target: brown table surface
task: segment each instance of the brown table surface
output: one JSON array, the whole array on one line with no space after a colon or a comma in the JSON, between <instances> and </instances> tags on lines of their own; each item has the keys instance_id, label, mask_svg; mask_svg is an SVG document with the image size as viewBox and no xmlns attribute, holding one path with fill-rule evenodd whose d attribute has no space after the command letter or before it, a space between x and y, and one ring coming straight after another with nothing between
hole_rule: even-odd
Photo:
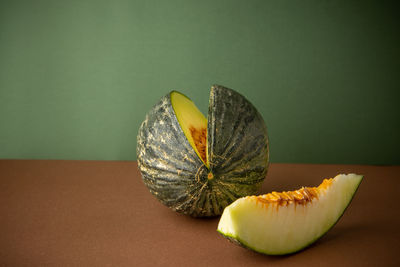
<instances>
[{"instance_id":1,"label":"brown table surface","mask_svg":"<svg viewBox=\"0 0 400 267\"><path fill-rule=\"evenodd\" d=\"M135 162L84 161L34 160L0 160L0 266L202 266L254 266L272 264L279 266L350 266L400 266L400 236L398 228L400 224L398 201L400 181L400 166L326 165L304 164L271 164L261 192L296 189L302 185L311 186L318 185L324 177L331 177L339 173L358 173L366 175L354 199L344 215L332 230L308 249L296 254L278 257L261 255L230 243L216 232L218 218L206 219L196 219L176 213L160 204L149 192L142 182Z\"/></svg>"}]
</instances>

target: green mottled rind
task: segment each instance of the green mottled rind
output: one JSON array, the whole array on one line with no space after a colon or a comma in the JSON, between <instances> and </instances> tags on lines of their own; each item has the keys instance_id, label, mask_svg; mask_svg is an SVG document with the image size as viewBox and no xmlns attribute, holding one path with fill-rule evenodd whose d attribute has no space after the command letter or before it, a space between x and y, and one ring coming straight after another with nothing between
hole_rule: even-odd
<instances>
[{"instance_id":1,"label":"green mottled rind","mask_svg":"<svg viewBox=\"0 0 400 267\"><path fill-rule=\"evenodd\" d=\"M205 166L189 143L178 122L171 104L170 93L162 98L147 115L139 130L137 141L137 152L138 164L144 182L152 194L158 198L165 205L176 211L196 217L220 215L225 207L240 197L256 193L266 174L268 163L268 144L265 125L261 117L252 105L240 95L232 90L214 85L211 90L209 116L214 124L208 122L209 129L214 129L208 136L209 140L213 140L213 145L209 146L210 162L210 170ZM240 114L233 116L229 108L242 113L243 119ZM231 131L231 135L219 135L220 131ZM217 141L221 144L225 144L226 152L223 151L222 147L217 145ZM211 168L213 179L207 179ZM214 105L224 105L224 108L215 108ZM227 104L222 104L225 93ZM228 142L238 142L229 146ZM263 156L255 155L262 152ZM229 123L234 126L228 128ZM261 126L255 127L258 122ZM254 119L250 118L253 113ZM255 146L260 145L261 149ZM242 158L239 153L243 153Z\"/></svg>"},{"instance_id":2,"label":"green mottled rind","mask_svg":"<svg viewBox=\"0 0 400 267\"><path fill-rule=\"evenodd\" d=\"M197 155L185 137L175 116L171 103L170 94L168 94L159 101L147 115L144 121L140 127L137 139L137 150L138 164L144 182L152 194L158 198L162 203L176 211L194 215L209 214L213 212L207 209L204 199L207 195L205 191L207 187L207 169ZM199 203L202 199L204 203Z\"/></svg>"},{"instance_id":3,"label":"green mottled rind","mask_svg":"<svg viewBox=\"0 0 400 267\"><path fill-rule=\"evenodd\" d=\"M211 89L208 117L208 148L210 169L214 176L218 177L217 182L227 188L233 193L235 198L256 194L264 179L267 173L269 160L269 151L267 129L262 117L256 109L248 100L238 93L233 90L215 84Z\"/></svg>"}]
</instances>

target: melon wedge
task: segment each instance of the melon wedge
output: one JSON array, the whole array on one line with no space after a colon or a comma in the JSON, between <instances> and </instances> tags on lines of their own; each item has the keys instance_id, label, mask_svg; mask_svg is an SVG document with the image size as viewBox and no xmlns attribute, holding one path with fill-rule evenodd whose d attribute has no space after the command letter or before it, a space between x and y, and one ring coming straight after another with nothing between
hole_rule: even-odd
<instances>
[{"instance_id":1,"label":"melon wedge","mask_svg":"<svg viewBox=\"0 0 400 267\"><path fill-rule=\"evenodd\" d=\"M279 193L273 192L265 195L244 197L237 200L230 205L226 207L220 219L217 231L227 238L245 247L264 254L273 255L282 255L296 252L313 243L335 225L351 201L363 177L355 174L340 174L334 178L326 179L317 187L304 187L299 190Z\"/></svg>"}]
</instances>

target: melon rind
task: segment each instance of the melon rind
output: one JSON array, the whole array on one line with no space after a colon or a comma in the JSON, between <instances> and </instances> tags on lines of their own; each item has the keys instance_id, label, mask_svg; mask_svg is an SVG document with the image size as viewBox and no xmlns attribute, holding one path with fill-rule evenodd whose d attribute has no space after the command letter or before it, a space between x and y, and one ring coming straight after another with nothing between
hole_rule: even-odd
<instances>
[{"instance_id":1,"label":"melon rind","mask_svg":"<svg viewBox=\"0 0 400 267\"><path fill-rule=\"evenodd\" d=\"M220 215L226 206L241 197L257 193L266 175L268 167L268 138L265 124L260 115L251 103L241 95L233 90L215 84L211 89L207 124L208 144L207 151L209 167L200 158L198 154L188 140L178 121L171 102L171 92L165 96L152 108L139 128L137 139L137 153L138 165L144 183L155 197L162 203L175 211L196 217L213 216Z\"/></svg>"},{"instance_id":2,"label":"melon rind","mask_svg":"<svg viewBox=\"0 0 400 267\"><path fill-rule=\"evenodd\" d=\"M237 200L229 206L225 208L220 220L217 231L230 240L236 242L242 246L261 253L271 255L281 255L294 253L303 249L312 244L332 228L338 221L345 211L354 196L363 176L354 174L339 175L334 178L332 183L318 198L304 204L299 204L293 203L283 206L278 206L275 203L266 205L259 203L252 198L246 197Z\"/></svg>"},{"instance_id":3,"label":"melon rind","mask_svg":"<svg viewBox=\"0 0 400 267\"><path fill-rule=\"evenodd\" d=\"M249 195L256 194L260 188L267 174L269 163L269 145L266 125L261 115L253 105L245 97L233 90L219 85L215 85L211 87L208 117L208 157L210 170L216 179L214 179L216 185L226 189L227 193L233 195L235 199Z\"/></svg>"},{"instance_id":4,"label":"melon rind","mask_svg":"<svg viewBox=\"0 0 400 267\"><path fill-rule=\"evenodd\" d=\"M202 192L201 187L207 180L207 175L208 171L194 149L192 147L180 127L171 104L170 93L165 96L152 108L139 128L139 132L137 138L137 150L138 166L145 184L153 195L164 204L174 210L180 212L197 214L194 210L196 206L195 203Z\"/></svg>"}]
</instances>

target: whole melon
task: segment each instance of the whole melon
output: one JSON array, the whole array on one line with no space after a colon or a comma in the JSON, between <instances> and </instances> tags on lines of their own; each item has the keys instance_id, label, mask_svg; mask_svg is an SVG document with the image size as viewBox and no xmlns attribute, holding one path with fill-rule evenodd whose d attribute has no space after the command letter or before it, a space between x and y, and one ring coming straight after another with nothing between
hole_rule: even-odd
<instances>
[{"instance_id":1,"label":"whole melon","mask_svg":"<svg viewBox=\"0 0 400 267\"><path fill-rule=\"evenodd\" d=\"M190 99L177 91L172 91L166 95L149 111L139 129L137 140L137 153L138 165L144 183L155 197L164 204L175 211L197 217L221 215L225 207L237 199L249 195L256 194L266 176L269 164L269 150L267 129L262 117L253 105L244 97L234 90L214 84L211 88L209 101L208 118L204 116Z\"/></svg>"}]
</instances>

